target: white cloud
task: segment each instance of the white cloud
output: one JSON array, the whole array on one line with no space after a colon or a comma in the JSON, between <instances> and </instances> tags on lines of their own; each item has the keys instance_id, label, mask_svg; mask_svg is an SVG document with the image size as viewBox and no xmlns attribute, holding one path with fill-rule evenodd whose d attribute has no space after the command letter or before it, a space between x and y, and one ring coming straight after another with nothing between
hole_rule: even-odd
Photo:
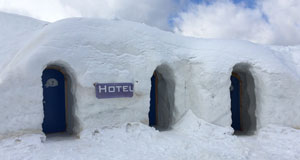
<instances>
[{"instance_id":1,"label":"white cloud","mask_svg":"<svg viewBox=\"0 0 300 160\"><path fill-rule=\"evenodd\" d=\"M212 4L208 5L202 4L196 5L192 5L188 11L179 13L179 17L175 18L175 32L180 33L184 35L207 38L241 39L259 43L268 44L289 45L300 44L300 9L299 0L265 0L259 1L256 8L250 9L251 8L246 8L242 5L237 5L228 0L219 0Z\"/></svg>"},{"instance_id":2,"label":"white cloud","mask_svg":"<svg viewBox=\"0 0 300 160\"><path fill-rule=\"evenodd\" d=\"M53 22L51 21L56 21L56 20L68 17L76 17L80 16L80 13L66 5L63 5L59 0L11 0L0 0L0 10L3 11L11 13L16 13L22 15L28 16L43 20Z\"/></svg>"},{"instance_id":3,"label":"white cloud","mask_svg":"<svg viewBox=\"0 0 300 160\"><path fill-rule=\"evenodd\" d=\"M265 14L268 18L269 24L272 30L273 34L273 39L272 43L279 44L287 45L289 44L293 45L294 44L300 44L300 1L298 0L265 0L260 3L261 10L265 13Z\"/></svg>"},{"instance_id":4,"label":"white cloud","mask_svg":"<svg viewBox=\"0 0 300 160\"><path fill-rule=\"evenodd\" d=\"M190 0L83 0L0 0L0 11L10 12L33 17L39 19L52 22L61 19L71 17L96 17L110 19L117 18L140 22L166 30L173 30L178 33L183 35L207 38L242 39L258 43L269 44L289 45L300 44L300 0L257 0L257 4L256 8L247 8L242 4L233 4L231 0L203 0L210 5L200 4L191 5L187 8L187 4L191 4ZM173 26L169 26L170 16L174 17L177 12L178 16L173 19Z\"/></svg>"},{"instance_id":5,"label":"white cloud","mask_svg":"<svg viewBox=\"0 0 300 160\"><path fill-rule=\"evenodd\" d=\"M109 19L116 18L125 19L139 22L158 27L164 29L170 29L168 22L169 16L173 13L178 9L178 5L172 0L87 0L81 1L83 0L0 0L0 10L7 12L20 14L33 17L39 19L52 22L61 19L71 17L96 17Z\"/></svg>"}]
</instances>

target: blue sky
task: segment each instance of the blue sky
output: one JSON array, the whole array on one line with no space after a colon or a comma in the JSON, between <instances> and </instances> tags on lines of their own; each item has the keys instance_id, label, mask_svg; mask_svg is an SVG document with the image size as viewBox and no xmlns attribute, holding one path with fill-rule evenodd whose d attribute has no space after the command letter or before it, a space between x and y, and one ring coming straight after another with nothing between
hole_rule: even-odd
<instances>
[{"instance_id":1,"label":"blue sky","mask_svg":"<svg viewBox=\"0 0 300 160\"><path fill-rule=\"evenodd\" d=\"M215 0L186 0L184 4L181 4L181 10L185 12L189 10L188 6L192 4L201 4L210 5L215 3L217 1ZM227 0L230 1L237 5L243 4L245 8L247 8L254 9L256 6L256 0ZM174 18L176 18L178 16L176 12L175 14L170 15L168 22L171 28L174 27ZM267 18L264 14L263 17L266 21L267 19ZM178 4L180 0L173 0L176 1Z\"/></svg>"},{"instance_id":2,"label":"blue sky","mask_svg":"<svg viewBox=\"0 0 300 160\"><path fill-rule=\"evenodd\" d=\"M237 4L242 2L246 4L246 6L250 8L254 8L256 4L256 1L254 0L233 0L234 3Z\"/></svg>"},{"instance_id":3,"label":"blue sky","mask_svg":"<svg viewBox=\"0 0 300 160\"><path fill-rule=\"evenodd\" d=\"M256 3L256 1L254 0L232 0L235 4L244 3L245 3L247 7L252 8L254 8ZM204 3L208 4L213 2L215 0L190 0L190 3L194 3L198 4L200 3Z\"/></svg>"}]
</instances>

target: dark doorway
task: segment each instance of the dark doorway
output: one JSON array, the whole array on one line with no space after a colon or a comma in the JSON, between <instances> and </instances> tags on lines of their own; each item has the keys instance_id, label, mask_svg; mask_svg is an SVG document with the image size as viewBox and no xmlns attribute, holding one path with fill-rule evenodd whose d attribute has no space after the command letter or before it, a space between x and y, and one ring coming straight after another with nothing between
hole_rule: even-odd
<instances>
[{"instance_id":1,"label":"dark doorway","mask_svg":"<svg viewBox=\"0 0 300 160\"><path fill-rule=\"evenodd\" d=\"M65 132L66 130L66 90L65 77L63 73L58 70L48 68L43 71L42 79L43 87L43 102L44 114L44 118L42 126L43 127L43 131L45 134L61 132Z\"/></svg>"},{"instance_id":2,"label":"dark doorway","mask_svg":"<svg viewBox=\"0 0 300 160\"><path fill-rule=\"evenodd\" d=\"M241 131L241 111L240 113L241 107L241 103L240 105L241 99L241 83L240 78L237 74L233 73L231 77L230 95L231 101L231 105L232 121L232 125L231 123L232 128L236 131Z\"/></svg>"},{"instance_id":3,"label":"dark doorway","mask_svg":"<svg viewBox=\"0 0 300 160\"><path fill-rule=\"evenodd\" d=\"M149 126L155 127L158 130L162 131L170 129L170 127L173 121L174 107L174 103L175 99L174 97L175 87L174 76L172 70L166 65L162 65L157 67L151 78L150 104L150 109L148 114L149 120Z\"/></svg>"},{"instance_id":4,"label":"dark doorway","mask_svg":"<svg viewBox=\"0 0 300 160\"><path fill-rule=\"evenodd\" d=\"M151 126L151 127L156 125L157 121L157 92L158 88L157 90L157 80L158 82L157 76L155 71L151 79L151 84L150 99L150 103L149 120L149 126Z\"/></svg>"},{"instance_id":5,"label":"dark doorway","mask_svg":"<svg viewBox=\"0 0 300 160\"><path fill-rule=\"evenodd\" d=\"M239 63L233 67L231 78L230 94L231 102L232 124L233 125L231 125L235 132L235 134L244 134L242 135L248 134L246 135L253 134L256 130L256 114L255 116L256 105L255 86L254 79L250 71L251 68L250 65L243 63Z\"/></svg>"}]
</instances>

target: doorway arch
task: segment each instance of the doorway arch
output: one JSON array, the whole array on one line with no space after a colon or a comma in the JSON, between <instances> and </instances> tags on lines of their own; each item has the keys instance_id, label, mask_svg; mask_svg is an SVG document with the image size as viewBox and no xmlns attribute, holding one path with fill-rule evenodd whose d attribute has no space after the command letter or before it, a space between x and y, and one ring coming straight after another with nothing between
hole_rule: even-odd
<instances>
[{"instance_id":1,"label":"doorway arch","mask_svg":"<svg viewBox=\"0 0 300 160\"><path fill-rule=\"evenodd\" d=\"M74 89L72 85L73 78L68 73L64 68L56 65L52 65L44 69L42 75L43 99L43 105L44 117L42 125L43 132L46 134L57 133L61 133L65 132L66 133L71 134L75 131L77 124L75 120L75 112L74 110L75 98L73 95Z\"/></svg>"},{"instance_id":2,"label":"doorway arch","mask_svg":"<svg viewBox=\"0 0 300 160\"><path fill-rule=\"evenodd\" d=\"M148 114L149 120L149 126L155 127L156 129L161 131L166 130L168 130L173 122L174 107L174 103L175 97L174 99L175 85L174 78L172 70L166 65L161 65L156 68L151 79L150 103L150 109Z\"/></svg>"},{"instance_id":3,"label":"doorway arch","mask_svg":"<svg viewBox=\"0 0 300 160\"><path fill-rule=\"evenodd\" d=\"M231 104L232 122L231 126L234 130L236 135L237 134L253 134L256 129L256 118L255 113L256 107L255 86L254 79L249 69L250 69L250 65L242 63L241 63L234 66L233 69L230 79L231 81L230 92Z\"/></svg>"}]
</instances>

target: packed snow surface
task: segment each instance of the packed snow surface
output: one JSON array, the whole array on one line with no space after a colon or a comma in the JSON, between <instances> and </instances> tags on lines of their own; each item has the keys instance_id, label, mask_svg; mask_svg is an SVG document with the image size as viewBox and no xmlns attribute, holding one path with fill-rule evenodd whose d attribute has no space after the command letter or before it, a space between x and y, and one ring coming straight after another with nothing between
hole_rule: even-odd
<instances>
[{"instance_id":1,"label":"packed snow surface","mask_svg":"<svg viewBox=\"0 0 300 160\"><path fill-rule=\"evenodd\" d=\"M1 26L0 33L0 47L1 45L0 54L0 68L5 68L6 64L7 65L26 43L29 43L30 39L36 34L38 34L38 31L48 24L47 22L44 22L27 17L11 15L12 14L1 13L0 11L0 22Z\"/></svg>"},{"instance_id":2,"label":"packed snow surface","mask_svg":"<svg viewBox=\"0 0 300 160\"><path fill-rule=\"evenodd\" d=\"M80 138L76 137L69 137L66 135L55 135L47 137L46 142L44 135L34 134L26 135L0 140L0 151L1 159L6 160L42 160L40 159L57 160L61 159L68 160L95 160L99 159L112 160L156 160L160 159L173 160L197 160L201 159L206 160L299 160L300 144L300 131L291 128L276 126L270 126L260 129L256 135L248 136L237 136L231 135L232 131L230 128L226 128L214 125L197 118L190 110L182 119L172 131L159 132L153 128L140 123L127 123L122 125L107 127L85 131Z\"/></svg>"}]
</instances>

